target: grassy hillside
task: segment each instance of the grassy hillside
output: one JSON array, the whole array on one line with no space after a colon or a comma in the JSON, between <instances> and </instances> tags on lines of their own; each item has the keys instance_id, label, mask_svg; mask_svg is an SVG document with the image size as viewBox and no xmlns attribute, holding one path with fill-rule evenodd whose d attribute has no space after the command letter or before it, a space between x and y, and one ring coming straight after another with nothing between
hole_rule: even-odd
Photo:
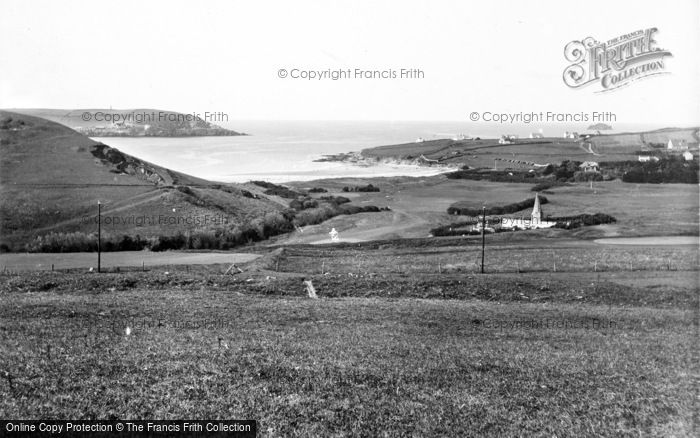
<instances>
[{"instance_id":1,"label":"grassy hillside","mask_svg":"<svg viewBox=\"0 0 700 438\"><path fill-rule=\"evenodd\" d=\"M43 118L69 127L89 136L166 136L226 136L245 135L234 131L226 129L202 119L205 115L196 118L193 114L186 114L170 111L143 108L118 110L120 109L90 108L73 110L63 109L11 109L12 112Z\"/></svg>"},{"instance_id":2,"label":"grassy hillside","mask_svg":"<svg viewBox=\"0 0 700 438\"><path fill-rule=\"evenodd\" d=\"M617 134L596 136L591 138L592 149L598 153L605 154L611 153L617 151L631 150L636 151L650 151L658 148L665 149L669 140L678 141L685 141L691 149L697 150L700 140L698 128L677 129L673 128L667 128L658 130L638 133L621 133Z\"/></svg>"},{"instance_id":3,"label":"grassy hillside","mask_svg":"<svg viewBox=\"0 0 700 438\"><path fill-rule=\"evenodd\" d=\"M79 232L90 233L96 231L97 200L103 203L103 232L108 235L138 234L142 236L167 235L209 227L212 221L223 221L232 226L246 224L269 213L280 211L284 206L265 197L257 186L225 185L215 183L160 167L128 155L90 139L62 125L35 117L0 111L0 120L4 129L0 129L0 193L2 200L0 207L2 243L11 248L18 247L40 235L56 232Z\"/></svg>"},{"instance_id":4,"label":"grassy hillside","mask_svg":"<svg viewBox=\"0 0 700 438\"><path fill-rule=\"evenodd\" d=\"M497 139L463 140L440 139L415 143L382 146L362 150L361 155L367 158L379 160L396 159L438 164L467 165L474 167L490 167L505 168L532 167L532 163L540 164L558 163L564 160L591 161L615 161L636 160L640 150L649 150L670 140L685 140L691 148L698 148L698 128L677 129L670 128L660 130L637 133L625 133L593 136L586 140L552 137L537 139L519 139L515 144L503 145L499 144Z\"/></svg>"}]
</instances>

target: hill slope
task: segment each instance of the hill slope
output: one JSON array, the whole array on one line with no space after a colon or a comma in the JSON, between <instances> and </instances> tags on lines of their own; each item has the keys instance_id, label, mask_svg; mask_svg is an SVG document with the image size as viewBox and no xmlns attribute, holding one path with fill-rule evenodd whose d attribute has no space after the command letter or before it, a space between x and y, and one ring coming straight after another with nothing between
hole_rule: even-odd
<instances>
[{"instance_id":1,"label":"hill slope","mask_svg":"<svg viewBox=\"0 0 700 438\"><path fill-rule=\"evenodd\" d=\"M587 138L571 139L552 137L533 139L519 139L513 144L499 144L498 139L461 140L441 139L412 143L375 147L362 150L361 155L366 158L380 160L405 160L432 164L468 165L472 167L494 167L494 162L500 160L542 164L549 163L558 163L564 160L593 161L617 161L636 160L638 152L653 150L660 147L663 149L668 141L683 141L692 149L697 150L699 141L698 128L668 128L647 132L594 135Z\"/></svg>"},{"instance_id":2,"label":"hill slope","mask_svg":"<svg viewBox=\"0 0 700 438\"><path fill-rule=\"evenodd\" d=\"M226 226L244 228L267 214L280 212L283 206L261 195L261 189L254 186L215 183L164 168L128 155L90 139L65 126L35 117L0 110L0 236L4 249L19 250L40 236L53 232L71 232L92 233L96 231L96 213L98 200L102 203L102 231L107 236L133 235L161 236Z\"/></svg>"},{"instance_id":3,"label":"hill slope","mask_svg":"<svg viewBox=\"0 0 700 438\"><path fill-rule=\"evenodd\" d=\"M127 137L140 136L174 137L191 136L229 136L246 135L232 130L226 129L202 119L201 117L215 119L214 115L203 115L199 116L155 109L128 109L124 110L110 109L94 109L11 109L10 111L31 116L42 118L61 124L88 136L97 137L123 136Z\"/></svg>"},{"instance_id":4,"label":"hill slope","mask_svg":"<svg viewBox=\"0 0 700 438\"><path fill-rule=\"evenodd\" d=\"M625 150L634 152L639 151L651 151L655 149L659 149L663 150L667 148L667 144L670 140L674 142L683 142L691 149L697 150L700 139L700 132L699 128L667 128L651 131L632 133L622 133L596 136L591 138L592 148L595 151L602 154L620 152Z\"/></svg>"}]
</instances>

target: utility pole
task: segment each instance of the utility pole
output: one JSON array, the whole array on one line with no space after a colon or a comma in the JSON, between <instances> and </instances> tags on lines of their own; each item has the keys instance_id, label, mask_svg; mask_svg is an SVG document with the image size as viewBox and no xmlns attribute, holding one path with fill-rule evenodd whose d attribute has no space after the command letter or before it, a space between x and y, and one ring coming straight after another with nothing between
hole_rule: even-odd
<instances>
[{"instance_id":1,"label":"utility pole","mask_svg":"<svg viewBox=\"0 0 700 438\"><path fill-rule=\"evenodd\" d=\"M98 233L97 250L98 254L97 265L97 272L100 273L101 271L101 203L102 202L98 201Z\"/></svg>"},{"instance_id":2,"label":"utility pole","mask_svg":"<svg viewBox=\"0 0 700 438\"><path fill-rule=\"evenodd\" d=\"M485 215L485 205L482 210L482 244L481 265L481 272L483 275L484 271L484 267L485 245L485 228L486 224Z\"/></svg>"}]
</instances>

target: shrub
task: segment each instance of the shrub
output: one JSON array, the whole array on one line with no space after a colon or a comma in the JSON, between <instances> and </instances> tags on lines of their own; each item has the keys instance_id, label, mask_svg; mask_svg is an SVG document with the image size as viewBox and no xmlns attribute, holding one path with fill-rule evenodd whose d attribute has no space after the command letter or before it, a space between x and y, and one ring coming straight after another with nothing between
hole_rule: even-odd
<instances>
[{"instance_id":1,"label":"shrub","mask_svg":"<svg viewBox=\"0 0 700 438\"><path fill-rule=\"evenodd\" d=\"M486 208L486 215L498 215L514 213L529 208L533 208L535 199L534 197L519 202L502 206L495 206ZM448 214L455 215L479 216L483 214L483 210L478 208L460 207L453 205L447 209ZM540 203L544 204L548 203L548 199L543 196L539 196Z\"/></svg>"},{"instance_id":2,"label":"shrub","mask_svg":"<svg viewBox=\"0 0 700 438\"><path fill-rule=\"evenodd\" d=\"M341 196L324 196L319 198L321 200L327 201L337 205L341 205L342 204L352 202L348 198Z\"/></svg>"},{"instance_id":3,"label":"shrub","mask_svg":"<svg viewBox=\"0 0 700 438\"><path fill-rule=\"evenodd\" d=\"M557 180L562 181L567 181L572 178L573 178L575 173L579 170L579 166L582 162L565 160L554 170L554 172Z\"/></svg>"},{"instance_id":4,"label":"shrub","mask_svg":"<svg viewBox=\"0 0 700 438\"><path fill-rule=\"evenodd\" d=\"M68 233L58 233L52 232L42 236L37 236L33 241L28 244L26 248L28 252L88 252L97 250L97 238L96 234L88 234L80 232Z\"/></svg>"},{"instance_id":5,"label":"shrub","mask_svg":"<svg viewBox=\"0 0 700 438\"><path fill-rule=\"evenodd\" d=\"M537 184L531 188L531 191L538 192L546 190L557 187L560 187L565 185L565 183L559 181L553 180L548 181L542 182Z\"/></svg>"},{"instance_id":6,"label":"shrub","mask_svg":"<svg viewBox=\"0 0 700 438\"><path fill-rule=\"evenodd\" d=\"M274 196L278 196L283 198L292 199L302 195L301 193L297 192L285 187L275 187L277 188L272 188L262 192L267 195Z\"/></svg>"},{"instance_id":7,"label":"shrub","mask_svg":"<svg viewBox=\"0 0 700 438\"><path fill-rule=\"evenodd\" d=\"M578 171L574 173L573 180L577 182L599 181L603 181L603 175L598 172L588 172Z\"/></svg>"},{"instance_id":8,"label":"shrub","mask_svg":"<svg viewBox=\"0 0 700 438\"><path fill-rule=\"evenodd\" d=\"M315 200L308 197L299 197L289 203L289 207L294 210L299 211L318 207L318 201Z\"/></svg>"},{"instance_id":9,"label":"shrub","mask_svg":"<svg viewBox=\"0 0 700 438\"><path fill-rule=\"evenodd\" d=\"M339 214L349 215L354 214L369 212L377 212L382 211L378 207L374 206L361 206L347 205L343 205L338 208Z\"/></svg>"},{"instance_id":10,"label":"shrub","mask_svg":"<svg viewBox=\"0 0 700 438\"><path fill-rule=\"evenodd\" d=\"M345 192L378 192L381 190L377 187L372 185L373 184L369 184L365 186L346 187L343 187L342 191Z\"/></svg>"},{"instance_id":11,"label":"shrub","mask_svg":"<svg viewBox=\"0 0 700 438\"><path fill-rule=\"evenodd\" d=\"M181 192L187 195L194 196L195 196L195 194L190 187L186 186L176 186L176 189Z\"/></svg>"},{"instance_id":12,"label":"shrub","mask_svg":"<svg viewBox=\"0 0 700 438\"><path fill-rule=\"evenodd\" d=\"M558 228L571 229L578 228L582 226L587 226L614 223L616 222L616 218L607 214L599 213L593 214L583 214L575 216L561 217L548 217L547 221L556 221L555 227Z\"/></svg>"},{"instance_id":13,"label":"shrub","mask_svg":"<svg viewBox=\"0 0 700 438\"><path fill-rule=\"evenodd\" d=\"M290 199L294 199L305 194L300 193L290 189L290 188L272 183L264 181L251 181L251 183L267 189L264 194L273 196L277 196Z\"/></svg>"},{"instance_id":14,"label":"shrub","mask_svg":"<svg viewBox=\"0 0 700 438\"><path fill-rule=\"evenodd\" d=\"M623 182L640 183L675 183L698 184L698 173L700 169L697 160L687 162L678 157L669 157L655 162L627 162L625 168L626 170L622 176Z\"/></svg>"}]
</instances>

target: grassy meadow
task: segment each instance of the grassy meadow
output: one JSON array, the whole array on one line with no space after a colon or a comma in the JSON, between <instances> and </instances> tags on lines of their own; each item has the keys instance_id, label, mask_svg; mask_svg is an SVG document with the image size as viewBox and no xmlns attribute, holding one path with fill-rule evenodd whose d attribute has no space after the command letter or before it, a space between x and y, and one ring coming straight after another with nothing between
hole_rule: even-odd
<instances>
[{"instance_id":1,"label":"grassy meadow","mask_svg":"<svg viewBox=\"0 0 700 438\"><path fill-rule=\"evenodd\" d=\"M256 418L262 436L693 436L698 361L693 339L697 333L697 265L683 264L688 255L682 247L667 253L676 265L671 269L609 267L602 272L541 270L480 274L455 270L437 272L438 260L461 257L457 239L424 239L284 248L243 266L244 273L224 275L225 266L103 274L44 272L0 275L0 415L6 418L164 419L191 418ZM599 247L608 260L643 260L646 248ZM504 260L539 252L526 242L514 246ZM308 299L301 277L311 278L321 299ZM577 253L564 245L556 250L573 261Z\"/></svg>"},{"instance_id":2,"label":"grassy meadow","mask_svg":"<svg viewBox=\"0 0 700 438\"><path fill-rule=\"evenodd\" d=\"M605 305L504 304L474 301L356 298L310 300L300 297L272 297L240 295L235 291L136 290L124 292L54 294L50 292L4 295L2 309L2 367L13 379L3 381L0 411L5 418L248 418L258 420L261 436L402 435L501 436L691 436L694 395L689 375L696 366L689 341L695 331L692 312L686 309L615 308Z\"/></svg>"}]
</instances>

